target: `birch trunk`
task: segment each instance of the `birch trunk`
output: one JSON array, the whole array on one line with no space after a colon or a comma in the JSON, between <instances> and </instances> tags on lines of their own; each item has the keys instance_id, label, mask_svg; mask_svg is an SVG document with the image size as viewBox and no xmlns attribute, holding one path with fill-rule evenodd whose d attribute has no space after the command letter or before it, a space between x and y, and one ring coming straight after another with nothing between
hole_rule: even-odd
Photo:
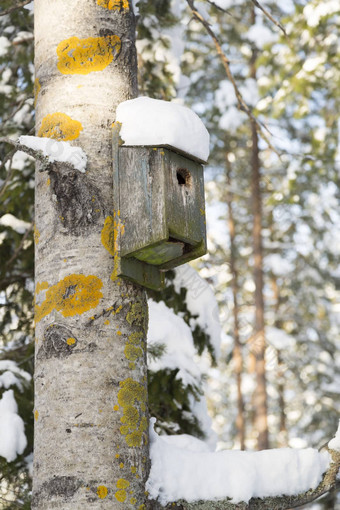
<instances>
[{"instance_id":1,"label":"birch trunk","mask_svg":"<svg viewBox=\"0 0 340 510\"><path fill-rule=\"evenodd\" d=\"M86 174L56 164L49 173L36 172L35 240L36 244L36 334L34 475L32 508L36 510L69 509L145 509L144 484L148 469L148 432L145 340L147 327L147 306L143 289L114 278L114 242L118 228L123 230L113 199L112 181L111 130L117 104L137 95L134 13L127 0L35 0L36 131L38 135L66 141L83 148L88 158Z\"/></svg>"}]
</instances>

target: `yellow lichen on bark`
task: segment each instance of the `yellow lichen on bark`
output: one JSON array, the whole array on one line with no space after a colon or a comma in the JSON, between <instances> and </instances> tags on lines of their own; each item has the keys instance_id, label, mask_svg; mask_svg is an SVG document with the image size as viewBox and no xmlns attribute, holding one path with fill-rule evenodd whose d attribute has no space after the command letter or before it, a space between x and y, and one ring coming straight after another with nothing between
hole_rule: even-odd
<instances>
[{"instance_id":1,"label":"yellow lichen on bark","mask_svg":"<svg viewBox=\"0 0 340 510\"><path fill-rule=\"evenodd\" d=\"M127 496L127 494L125 490L119 489L121 490L116 491L115 495L116 499L120 502L124 502L126 500Z\"/></svg>"},{"instance_id":2,"label":"yellow lichen on bark","mask_svg":"<svg viewBox=\"0 0 340 510\"><path fill-rule=\"evenodd\" d=\"M102 7L106 8L110 10L128 10L129 8L129 4L128 0L97 0L97 4Z\"/></svg>"},{"instance_id":3,"label":"yellow lichen on bark","mask_svg":"<svg viewBox=\"0 0 340 510\"><path fill-rule=\"evenodd\" d=\"M34 227L34 233L33 235L35 244L38 244L40 239L40 233L35 224Z\"/></svg>"},{"instance_id":4,"label":"yellow lichen on bark","mask_svg":"<svg viewBox=\"0 0 340 510\"><path fill-rule=\"evenodd\" d=\"M57 65L59 71L63 74L88 74L97 71L101 71L107 67L119 54L121 49L121 39L116 35L110 35L101 37L91 37L83 39L76 37L71 37L59 43L57 47L58 62Z\"/></svg>"},{"instance_id":5,"label":"yellow lichen on bark","mask_svg":"<svg viewBox=\"0 0 340 510\"><path fill-rule=\"evenodd\" d=\"M127 489L130 485L129 481L122 478L117 481L116 485L119 490L117 491L116 491L115 495L116 499L120 502L124 502L125 501L127 497L127 493L125 489Z\"/></svg>"},{"instance_id":6,"label":"yellow lichen on bark","mask_svg":"<svg viewBox=\"0 0 340 510\"><path fill-rule=\"evenodd\" d=\"M105 499L108 493L108 490L106 486L103 485L99 485L97 489L97 494L100 499Z\"/></svg>"},{"instance_id":7,"label":"yellow lichen on bark","mask_svg":"<svg viewBox=\"0 0 340 510\"><path fill-rule=\"evenodd\" d=\"M123 410L123 415L120 420L123 425L120 428L121 434L125 436L126 443L130 447L134 447L141 446L143 434L145 434L147 429L147 421L146 417L141 415L141 412L145 412L147 395L146 388L138 382L130 378L129 378L119 383L121 388L118 393L118 401Z\"/></svg>"},{"instance_id":8,"label":"yellow lichen on bark","mask_svg":"<svg viewBox=\"0 0 340 510\"><path fill-rule=\"evenodd\" d=\"M42 121L41 126L38 132L38 137L46 137L58 140L59 141L66 141L73 140L78 138L81 130L83 129L82 124L78 121L73 119L65 113L59 112L54 112L56 113L49 114L44 117Z\"/></svg>"},{"instance_id":9,"label":"yellow lichen on bark","mask_svg":"<svg viewBox=\"0 0 340 510\"><path fill-rule=\"evenodd\" d=\"M109 253L113 256L114 260L114 267L113 271L111 275L111 280L114 281L117 279L119 262L119 245L118 247L119 234L124 235L124 225L120 222L119 213L114 212L114 217L110 216L106 217L103 228L101 234L101 241L103 245Z\"/></svg>"},{"instance_id":10,"label":"yellow lichen on bark","mask_svg":"<svg viewBox=\"0 0 340 510\"><path fill-rule=\"evenodd\" d=\"M112 216L105 217L104 226L101 232L101 241L103 245L110 254L114 257L115 251L117 235L116 224Z\"/></svg>"},{"instance_id":11,"label":"yellow lichen on bark","mask_svg":"<svg viewBox=\"0 0 340 510\"><path fill-rule=\"evenodd\" d=\"M143 356L144 343L142 342L143 338L143 332L135 332L128 336L128 341L124 349L125 356L129 361L134 362ZM135 368L134 364L129 366L131 368Z\"/></svg>"},{"instance_id":12,"label":"yellow lichen on bark","mask_svg":"<svg viewBox=\"0 0 340 510\"><path fill-rule=\"evenodd\" d=\"M129 4L128 0L97 0L97 5L98 5L107 9L112 10L128 10L129 8Z\"/></svg>"},{"instance_id":13,"label":"yellow lichen on bark","mask_svg":"<svg viewBox=\"0 0 340 510\"><path fill-rule=\"evenodd\" d=\"M37 294L41 292L43 290L47 290L49 287L49 285L47 281L42 281L44 282L37 282L36 287L35 293Z\"/></svg>"},{"instance_id":14,"label":"yellow lichen on bark","mask_svg":"<svg viewBox=\"0 0 340 510\"><path fill-rule=\"evenodd\" d=\"M52 286L47 290L45 299L41 305L36 305L35 312L35 320L38 322L54 310L59 311L65 317L79 315L97 306L100 300L103 296L100 290L103 284L99 278L93 275L86 276L81 274L73 274L66 276L63 280Z\"/></svg>"},{"instance_id":15,"label":"yellow lichen on bark","mask_svg":"<svg viewBox=\"0 0 340 510\"><path fill-rule=\"evenodd\" d=\"M38 95L41 89L41 85L38 78L36 78L34 82L34 106L36 105L38 97Z\"/></svg>"}]
</instances>

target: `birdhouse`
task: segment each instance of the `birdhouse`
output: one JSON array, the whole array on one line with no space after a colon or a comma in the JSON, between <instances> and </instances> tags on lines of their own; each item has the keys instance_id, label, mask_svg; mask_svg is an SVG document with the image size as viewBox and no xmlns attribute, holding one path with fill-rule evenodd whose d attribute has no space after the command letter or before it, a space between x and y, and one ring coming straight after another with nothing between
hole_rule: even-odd
<instances>
[{"instance_id":1,"label":"birdhouse","mask_svg":"<svg viewBox=\"0 0 340 510\"><path fill-rule=\"evenodd\" d=\"M209 154L209 135L203 123L193 111L179 104L142 97L122 102L117 108L117 121L113 126L113 153L114 201L117 215L116 222L121 227L116 229L116 255L115 268L118 276L123 276L150 288L159 289L163 284L165 271L206 254L206 239L203 165Z\"/></svg>"},{"instance_id":2,"label":"birdhouse","mask_svg":"<svg viewBox=\"0 0 340 510\"><path fill-rule=\"evenodd\" d=\"M128 146L119 144L119 128L115 127L113 137L114 197L115 207L119 214L119 222L124 227L120 231L118 246L119 252L119 266L117 276L125 277L149 288L160 289L163 284L165 271L206 254L206 235L204 194L203 161L183 153L170 147Z\"/></svg>"}]
</instances>

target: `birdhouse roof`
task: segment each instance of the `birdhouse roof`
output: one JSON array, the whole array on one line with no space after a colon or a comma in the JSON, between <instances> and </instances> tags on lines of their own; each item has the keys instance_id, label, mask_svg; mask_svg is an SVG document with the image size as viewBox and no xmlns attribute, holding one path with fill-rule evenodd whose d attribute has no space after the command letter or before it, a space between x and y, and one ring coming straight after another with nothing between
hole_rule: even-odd
<instances>
[{"instance_id":1,"label":"birdhouse roof","mask_svg":"<svg viewBox=\"0 0 340 510\"><path fill-rule=\"evenodd\" d=\"M121 123L120 137L123 141L123 145L132 146L140 146L163 147L171 149L185 156L205 164L209 155L209 134L202 121L192 110L177 103L152 99L146 96L122 102L117 108L116 120Z\"/></svg>"}]
</instances>

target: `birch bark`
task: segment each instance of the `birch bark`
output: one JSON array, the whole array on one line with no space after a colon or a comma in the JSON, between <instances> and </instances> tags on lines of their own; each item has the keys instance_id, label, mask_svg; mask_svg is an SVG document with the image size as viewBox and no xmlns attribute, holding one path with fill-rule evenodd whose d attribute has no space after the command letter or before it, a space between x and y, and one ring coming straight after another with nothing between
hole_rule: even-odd
<instances>
[{"instance_id":1,"label":"birch bark","mask_svg":"<svg viewBox=\"0 0 340 510\"><path fill-rule=\"evenodd\" d=\"M145 506L144 484L148 469L148 431L145 340L147 327L147 306L143 289L114 278L114 243L118 229L124 230L113 202L111 149L111 126L115 119L116 106L122 101L137 96L135 40L135 20L131 4L126 0L35 0L36 135L67 141L84 149L89 159L85 175L57 163L49 173L36 171L35 233L36 251L36 305L35 430L33 498L32 508L36 510L100 508L144 510Z\"/></svg>"}]
</instances>

